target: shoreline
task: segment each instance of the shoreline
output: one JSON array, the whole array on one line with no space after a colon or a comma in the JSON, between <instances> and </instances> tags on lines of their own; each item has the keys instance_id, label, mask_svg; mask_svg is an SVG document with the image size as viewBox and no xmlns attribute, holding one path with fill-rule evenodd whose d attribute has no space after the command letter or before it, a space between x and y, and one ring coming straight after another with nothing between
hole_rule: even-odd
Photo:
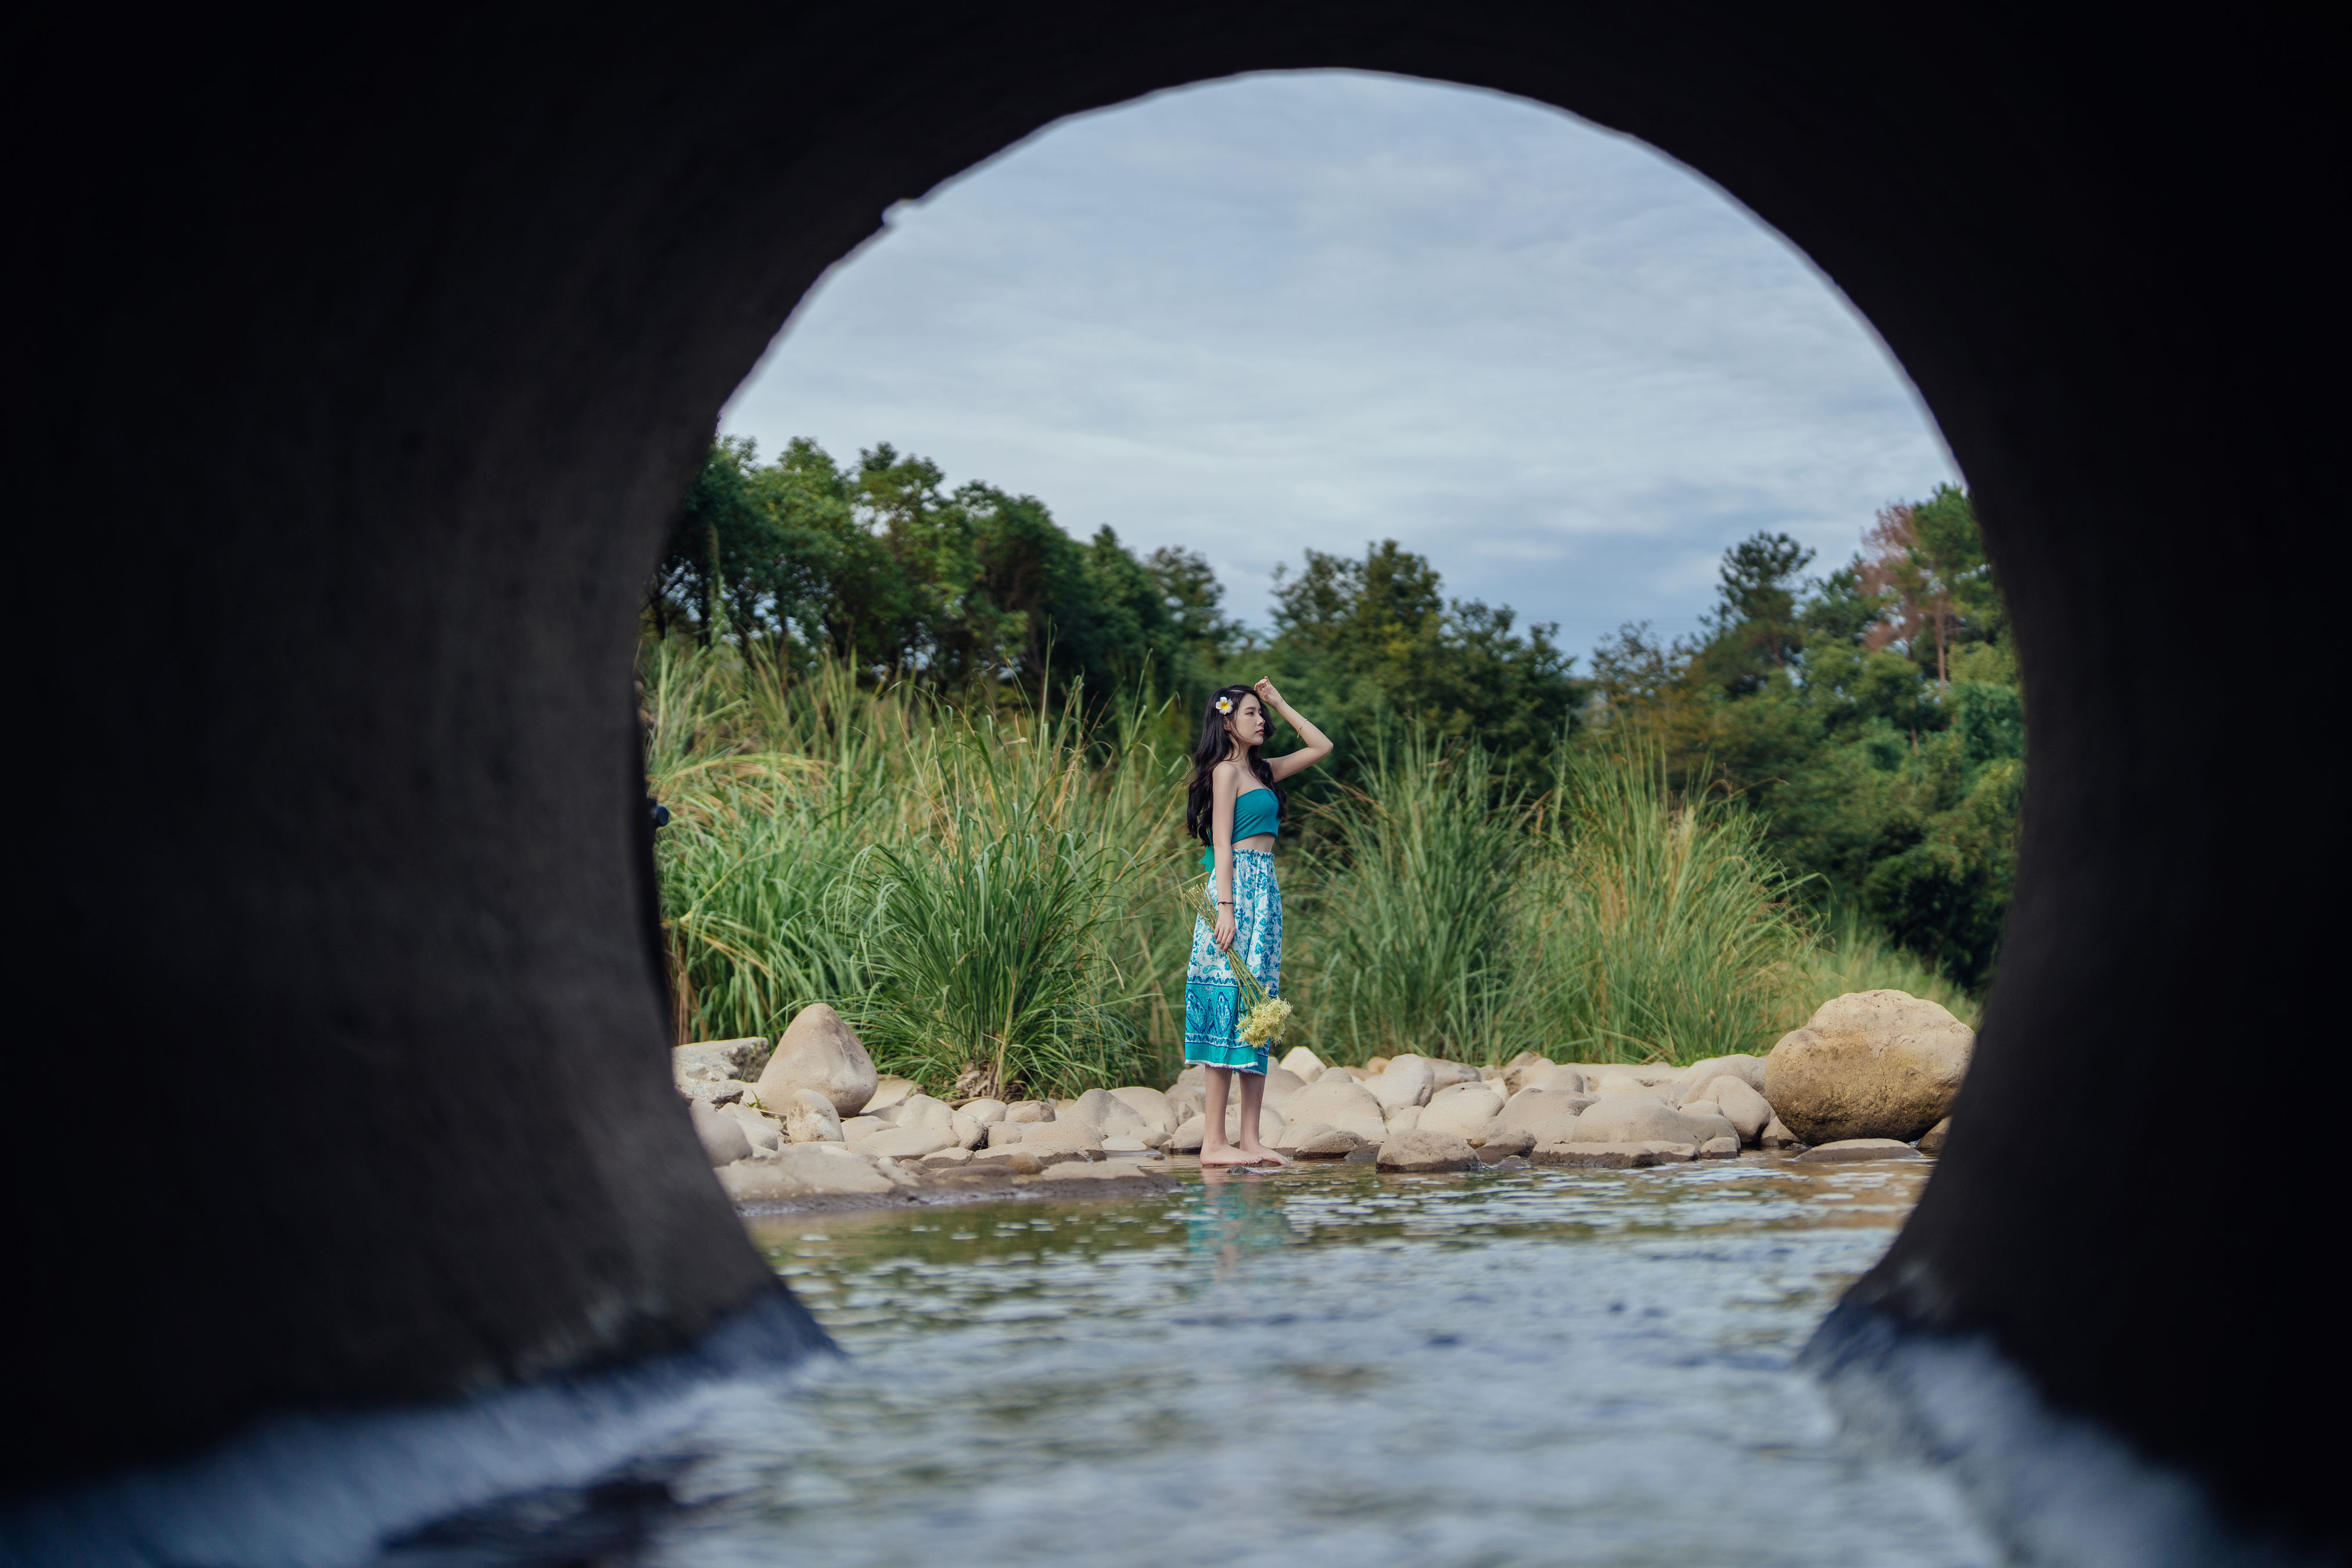
<instances>
[{"instance_id":1,"label":"shoreline","mask_svg":"<svg viewBox=\"0 0 2352 1568\"><path fill-rule=\"evenodd\" d=\"M983 1175L978 1172L928 1173L923 1185L871 1192L815 1194L795 1198L733 1203L739 1219L768 1219L799 1214L822 1214L907 1208L949 1208L1013 1201L1093 1201L1166 1195L1188 1184L1180 1173L1200 1173L1197 1156L1181 1155L1155 1160L1123 1159L1059 1165L1040 1175ZM1777 1151L1748 1150L1733 1160L1704 1162L1712 1168L1777 1169L1792 1166L1817 1173L1826 1166ZM1433 1176L1515 1174L1529 1170L1595 1168L1515 1162L1442 1172L1384 1172L1391 1176ZM1289 1167L1233 1167L1236 1170L1265 1176L1377 1162L1360 1155L1353 1158L1295 1160ZM1675 1161L1658 1165L1612 1168L1661 1170L1696 1162ZM1934 1166L1933 1157L1916 1157L1897 1162L1866 1161Z\"/></svg>"}]
</instances>

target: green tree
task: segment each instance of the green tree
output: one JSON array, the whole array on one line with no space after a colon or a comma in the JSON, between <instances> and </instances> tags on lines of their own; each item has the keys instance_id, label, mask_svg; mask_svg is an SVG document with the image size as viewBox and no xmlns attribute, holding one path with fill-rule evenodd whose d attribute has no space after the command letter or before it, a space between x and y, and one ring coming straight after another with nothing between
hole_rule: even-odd
<instances>
[{"instance_id":1,"label":"green tree","mask_svg":"<svg viewBox=\"0 0 2352 1568\"><path fill-rule=\"evenodd\" d=\"M1865 536L1865 550L1855 565L1862 588L1883 600L1881 616L1867 636L1873 648L1899 643L1924 667L1931 656L1937 684L1950 680L1950 654L1955 643L1990 641L2000 635L2005 619L1969 501L1963 490L1944 484L1926 502L1895 504L1882 510L1875 525Z\"/></svg>"},{"instance_id":2,"label":"green tree","mask_svg":"<svg viewBox=\"0 0 2352 1568\"><path fill-rule=\"evenodd\" d=\"M1360 559L1308 549L1297 575L1278 568L1275 586L1275 634L1252 664L1296 685L1301 703L1312 697L1318 720L1341 746L1340 778L1372 753L1374 733L1395 720L1412 717L1429 736L1470 741L1530 777L1540 768L1582 699L1585 685L1570 673L1571 662L1552 642L1556 625L1538 622L1518 632L1513 610L1444 597L1441 577L1426 559L1390 540L1370 546Z\"/></svg>"},{"instance_id":3,"label":"green tree","mask_svg":"<svg viewBox=\"0 0 2352 1568\"><path fill-rule=\"evenodd\" d=\"M1250 644L1246 629L1223 612L1224 591L1204 556L1178 547L1160 547L1142 563L1169 620L1176 651L1171 667L1180 676L1178 690L1203 686L1224 658Z\"/></svg>"},{"instance_id":4,"label":"green tree","mask_svg":"<svg viewBox=\"0 0 2352 1568\"><path fill-rule=\"evenodd\" d=\"M794 440L773 464L761 465L751 442L729 436L716 443L687 498L647 596L647 631L657 639L678 633L706 643L722 634L793 664L819 653L854 664L870 679L911 679L955 691L1013 683L1032 692L1080 681L1097 701L1126 686L1162 692L1199 689L1242 632L1221 611L1222 590L1200 556L1169 549L1139 560L1108 527L1083 543L1061 529L1042 500L972 481L950 490L938 465L879 444L845 468L808 440Z\"/></svg>"},{"instance_id":5,"label":"green tree","mask_svg":"<svg viewBox=\"0 0 2352 1568\"><path fill-rule=\"evenodd\" d=\"M1699 675L1738 696L1759 691L1770 672L1786 668L1804 645L1799 612L1800 575L1815 553L1784 533L1759 532L1727 549L1719 570L1718 603L1707 621L1708 638L1696 656Z\"/></svg>"},{"instance_id":6,"label":"green tree","mask_svg":"<svg viewBox=\"0 0 2352 1568\"><path fill-rule=\"evenodd\" d=\"M747 438L725 437L715 443L692 483L655 575L647 607L657 635L677 627L706 644L725 633L746 638L777 626L777 607L802 589L806 568L782 528L755 494L758 474L755 444Z\"/></svg>"},{"instance_id":7,"label":"green tree","mask_svg":"<svg viewBox=\"0 0 2352 1568\"><path fill-rule=\"evenodd\" d=\"M1759 535L1726 552L1716 608L1700 643L1660 645L1642 625L1626 627L1593 653L1599 732L1635 726L1689 787L1723 789L1764 817L1769 845L1823 902L1864 910L1904 946L1964 986L1980 985L1993 964L2013 882L2024 724L2006 624L1965 494L1946 486L1926 501L1883 510L1853 562L1809 585L1794 580L1808 559L1786 536Z\"/></svg>"}]
</instances>

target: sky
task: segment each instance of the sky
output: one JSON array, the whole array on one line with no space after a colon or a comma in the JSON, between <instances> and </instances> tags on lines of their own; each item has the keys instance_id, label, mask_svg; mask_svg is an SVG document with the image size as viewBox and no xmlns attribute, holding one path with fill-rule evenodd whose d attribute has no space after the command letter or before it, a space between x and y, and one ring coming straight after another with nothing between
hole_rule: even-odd
<instances>
[{"instance_id":1,"label":"sky","mask_svg":"<svg viewBox=\"0 0 2352 1568\"><path fill-rule=\"evenodd\" d=\"M1801 253L1717 189L1653 149L1553 109L1488 92L1360 72L1265 73L1185 88L1056 123L889 215L884 231L826 273L726 407L721 426L772 453L804 434L844 461L883 441L940 464L951 485L975 478L1040 498L1076 536L1109 525L1133 549L1181 544L1208 557L1240 619L1267 625L1274 570L1311 549L1353 555L1387 538L1430 558L1453 596L1510 605L1580 653L1628 620L1686 633L1709 605L1721 551L1758 529L1784 530L1820 551L1815 572L1848 560L1878 507L1960 478L1916 392L1868 325Z\"/></svg>"}]
</instances>

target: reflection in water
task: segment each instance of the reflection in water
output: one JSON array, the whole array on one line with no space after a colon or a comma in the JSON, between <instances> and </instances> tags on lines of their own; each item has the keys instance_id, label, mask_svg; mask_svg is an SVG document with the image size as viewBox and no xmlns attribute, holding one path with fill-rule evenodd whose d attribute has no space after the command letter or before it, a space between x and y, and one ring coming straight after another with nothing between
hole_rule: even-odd
<instances>
[{"instance_id":1,"label":"reflection in water","mask_svg":"<svg viewBox=\"0 0 2352 1568\"><path fill-rule=\"evenodd\" d=\"M1838 1291L1881 1252L1924 1180L1925 1166L1822 1167L1750 1161L1636 1172L1531 1171L1398 1177L1350 1164L1192 1179L1181 1192L1143 1198L781 1217L751 1222L752 1236L847 1351L787 1384L718 1390L691 1435L615 1478L604 1500L584 1494L520 1500L412 1540L393 1561L415 1568L551 1562L696 1565L977 1563L1078 1559L1116 1567L1213 1559L1230 1565L1899 1564L1954 1568L1994 1562L1940 1480L1854 1450L1791 1360Z\"/></svg>"},{"instance_id":2,"label":"reflection in water","mask_svg":"<svg viewBox=\"0 0 2352 1568\"><path fill-rule=\"evenodd\" d=\"M1200 1173L1202 1187L1198 1201L1184 1214L1188 1242L1195 1255L1214 1260L1216 1279L1225 1280L1245 1254L1273 1249L1297 1239L1272 1173L1202 1168Z\"/></svg>"}]
</instances>

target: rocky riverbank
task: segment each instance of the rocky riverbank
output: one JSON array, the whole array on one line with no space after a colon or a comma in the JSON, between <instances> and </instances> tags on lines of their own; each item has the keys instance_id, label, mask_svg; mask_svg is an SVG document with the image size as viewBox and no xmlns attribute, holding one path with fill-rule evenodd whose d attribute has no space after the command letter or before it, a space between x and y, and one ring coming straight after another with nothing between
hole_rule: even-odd
<instances>
[{"instance_id":1,"label":"rocky riverbank","mask_svg":"<svg viewBox=\"0 0 2352 1568\"><path fill-rule=\"evenodd\" d=\"M1404 1173L1533 1166L1627 1169L1764 1151L1810 1162L1918 1158L1939 1151L1974 1035L1940 1006L1890 990L1834 998L1765 1054L1717 1057L1680 1068L1555 1061L1528 1053L1500 1068L1408 1054L1346 1067L1295 1049L1269 1073L1259 1134L1268 1147L1296 1160L1357 1159ZM1191 1069L1164 1089L1138 1085L1092 1090L1072 1101L937 1100L906 1079L885 1078L835 1009L819 1004L800 1013L772 1049L761 1038L689 1044L674 1051L674 1078L724 1189L745 1208L797 1207L1019 1196L1114 1196L1166 1186L1169 1159L1198 1153L1207 1128L1202 1069ZM1227 1135L1238 1134L1238 1108L1227 1107Z\"/></svg>"}]
</instances>

